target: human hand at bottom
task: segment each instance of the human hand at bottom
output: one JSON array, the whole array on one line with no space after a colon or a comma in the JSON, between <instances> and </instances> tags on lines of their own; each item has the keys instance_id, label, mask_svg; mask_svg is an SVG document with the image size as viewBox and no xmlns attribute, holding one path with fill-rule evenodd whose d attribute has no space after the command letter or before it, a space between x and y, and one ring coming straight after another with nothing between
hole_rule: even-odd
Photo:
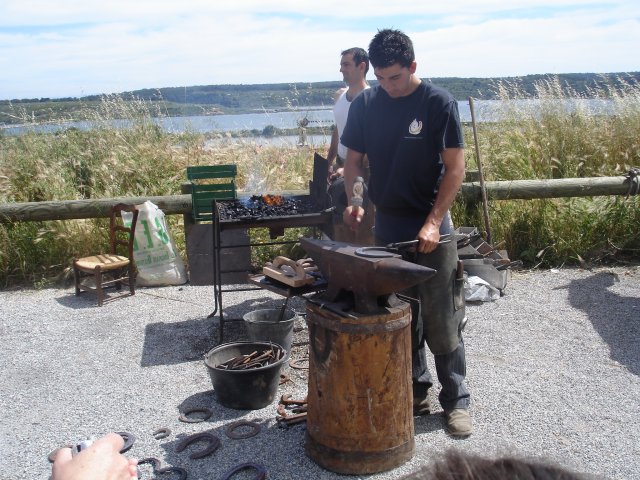
<instances>
[{"instance_id":1,"label":"human hand at bottom","mask_svg":"<svg viewBox=\"0 0 640 480\"><path fill-rule=\"evenodd\" d=\"M53 464L51 480L137 480L137 460L127 458L119 453L124 445L123 437L115 433L111 433L99 439L73 457L70 448L62 448L56 456Z\"/></svg>"}]
</instances>

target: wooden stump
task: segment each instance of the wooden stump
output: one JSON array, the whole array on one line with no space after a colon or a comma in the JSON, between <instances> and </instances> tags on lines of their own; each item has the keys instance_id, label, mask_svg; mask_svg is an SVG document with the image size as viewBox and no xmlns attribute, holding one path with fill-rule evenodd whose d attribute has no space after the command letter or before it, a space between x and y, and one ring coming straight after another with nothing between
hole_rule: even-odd
<instances>
[{"instance_id":1,"label":"wooden stump","mask_svg":"<svg viewBox=\"0 0 640 480\"><path fill-rule=\"evenodd\" d=\"M340 316L307 301L306 307L310 338L307 432L305 444L306 454L323 468L343 474L368 474L391 469L404 463L413 457L415 451L411 379L411 346L410 333L411 313L409 305L384 310L378 315L361 316L356 319Z\"/></svg>"}]
</instances>

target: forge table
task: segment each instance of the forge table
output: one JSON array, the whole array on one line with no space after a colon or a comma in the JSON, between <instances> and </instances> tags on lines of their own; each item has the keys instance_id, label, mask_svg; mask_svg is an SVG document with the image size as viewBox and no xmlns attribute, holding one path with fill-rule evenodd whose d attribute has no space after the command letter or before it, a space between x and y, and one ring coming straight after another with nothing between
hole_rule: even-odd
<instances>
[{"instance_id":1,"label":"forge table","mask_svg":"<svg viewBox=\"0 0 640 480\"><path fill-rule=\"evenodd\" d=\"M221 262L221 251L227 249L273 245L293 244L298 242L284 240L269 242L252 242L229 245L222 245L221 238L221 232L230 229L244 229L265 228L269 229L271 238L282 236L286 228L293 228L314 227L314 235L318 235L318 230L328 232L332 223L331 210L325 210L320 212L278 216L248 217L229 219L221 219L218 204L226 200L214 200L212 205L213 215L212 221L213 265L214 309L207 317L219 316L219 343L223 343L224 333L224 323L232 321L240 321L240 318L225 318L223 307L223 292L244 291L266 289L284 296L287 302L290 297L318 291L326 288L326 282L317 281L308 286L296 288L290 287L279 282L266 280L259 275L252 276L249 271L241 270L247 273L247 280L250 286L244 287L224 288L222 282L222 273L240 273L237 269L223 269Z\"/></svg>"}]
</instances>

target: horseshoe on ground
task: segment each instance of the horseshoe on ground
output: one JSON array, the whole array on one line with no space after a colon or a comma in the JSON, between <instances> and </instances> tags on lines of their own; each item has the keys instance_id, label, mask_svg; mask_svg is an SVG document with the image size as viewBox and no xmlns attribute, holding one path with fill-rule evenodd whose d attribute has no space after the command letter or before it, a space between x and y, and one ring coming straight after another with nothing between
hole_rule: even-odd
<instances>
[{"instance_id":1,"label":"horseshoe on ground","mask_svg":"<svg viewBox=\"0 0 640 480\"><path fill-rule=\"evenodd\" d=\"M170 436L172 432L170 428L165 427L161 427L163 428L156 429L152 434L153 436L156 440L160 440L166 438Z\"/></svg>"},{"instance_id":2,"label":"horseshoe on ground","mask_svg":"<svg viewBox=\"0 0 640 480\"><path fill-rule=\"evenodd\" d=\"M182 452L190 445L196 442L203 440L207 441L209 445L203 450L192 453L188 458L195 459L201 459L213 453L221 446L221 442L219 438L211 433L207 432L204 432L195 434L185 438L176 447L176 452Z\"/></svg>"},{"instance_id":3,"label":"horseshoe on ground","mask_svg":"<svg viewBox=\"0 0 640 480\"><path fill-rule=\"evenodd\" d=\"M308 362L309 358L308 357L304 358L294 359L289 361L289 365L291 368L298 369L309 369L308 365L302 365L303 362Z\"/></svg>"},{"instance_id":4,"label":"horseshoe on ground","mask_svg":"<svg viewBox=\"0 0 640 480\"><path fill-rule=\"evenodd\" d=\"M157 476L159 474L161 475L167 473L176 473L180 475L177 480L186 480L187 478L187 471L180 467L169 466L171 467L167 467L160 469L155 470L154 472Z\"/></svg>"},{"instance_id":5,"label":"horseshoe on ground","mask_svg":"<svg viewBox=\"0 0 640 480\"><path fill-rule=\"evenodd\" d=\"M258 434L261 430L261 427L257 422L241 420L233 423L227 426L225 430L226 435L230 438L235 439L244 439L252 437ZM248 432L244 433L235 433L235 430L242 427L249 427L252 429Z\"/></svg>"},{"instance_id":6,"label":"horseshoe on ground","mask_svg":"<svg viewBox=\"0 0 640 480\"><path fill-rule=\"evenodd\" d=\"M234 467L230 470L224 474L223 480L228 480L236 473L243 470L248 469L252 469L256 471L256 475L253 480L262 480L266 479L267 472L266 468L262 465L254 463L243 463Z\"/></svg>"},{"instance_id":7,"label":"horseshoe on ground","mask_svg":"<svg viewBox=\"0 0 640 480\"><path fill-rule=\"evenodd\" d=\"M129 450L133 445L136 439L136 437L132 434L128 432L115 432L122 437L124 441L124 445L120 451L119 453L122 454Z\"/></svg>"},{"instance_id":8,"label":"horseshoe on ground","mask_svg":"<svg viewBox=\"0 0 640 480\"><path fill-rule=\"evenodd\" d=\"M208 408L202 407L192 408L186 410L179 416L179 420L186 423L198 423L203 422L207 420L212 416L213 412ZM196 412L205 414L204 418L189 418L188 415Z\"/></svg>"},{"instance_id":9,"label":"horseshoe on ground","mask_svg":"<svg viewBox=\"0 0 640 480\"><path fill-rule=\"evenodd\" d=\"M152 457L147 457L142 459L138 460L137 464L139 465L146 464L150 464L155 472L156 470L160 468L161 464L161 462L158 458Z\"/></svg>"}]
</instances>

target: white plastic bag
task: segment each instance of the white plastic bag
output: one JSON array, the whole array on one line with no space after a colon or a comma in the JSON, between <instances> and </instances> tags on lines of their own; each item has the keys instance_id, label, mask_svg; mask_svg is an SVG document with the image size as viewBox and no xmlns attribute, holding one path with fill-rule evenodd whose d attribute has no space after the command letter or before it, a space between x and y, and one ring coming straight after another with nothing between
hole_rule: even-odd
<instances>
[{"instance_id":1,"label":"white plastic bag","mask_svg":"<svg viewBox=\"0 0 640 480\"><path fill-rule=\"evenodd\" d=\"M465 300L468 302L481 301L483 302L494 301L500 298L500 291L478 276L469 276L468 278L465 272L465 280L464 284L465 294Z\"/></svg>"},{"instance_id":2,"label":"white plastic bag","mask_svg":"<svg viewBox=\"0 0 640 480\"><path fill-rule=\"evenodd\" d=\"M175 245L167 225L164 212L151 202L147 201L144 203L136 206L139 212L136 226L133 256L138 272L135 285L144 286L182 285L188 280L183 261ZM130 225L132 218L132 213L122 212L123 220Z\"/></svg>"}]
</instances>

